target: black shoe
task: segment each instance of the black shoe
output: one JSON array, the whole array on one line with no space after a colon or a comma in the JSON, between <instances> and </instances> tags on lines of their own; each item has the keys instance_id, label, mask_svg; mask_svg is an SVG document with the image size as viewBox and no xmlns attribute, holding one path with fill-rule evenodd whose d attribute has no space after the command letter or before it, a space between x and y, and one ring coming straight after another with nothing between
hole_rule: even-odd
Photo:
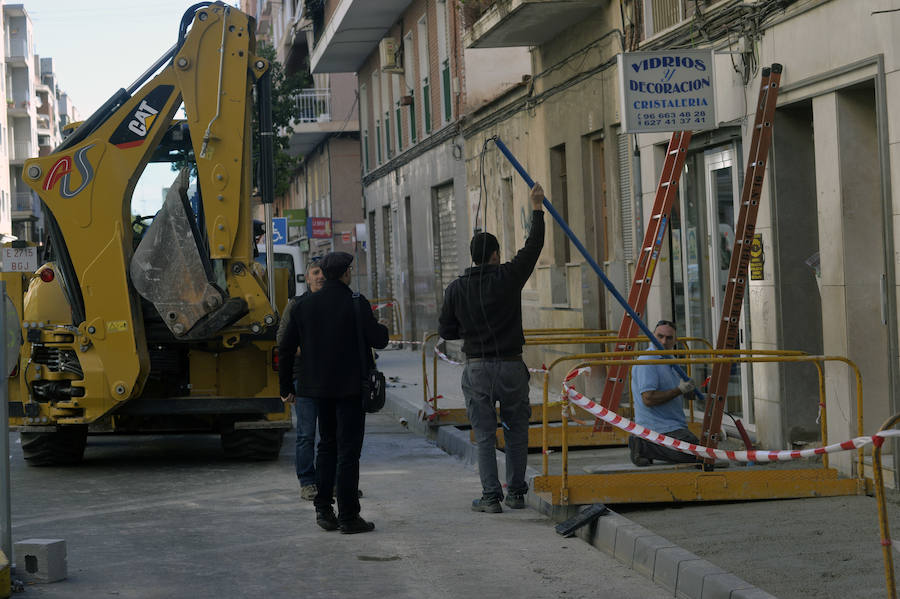
<instances>
[{"instance_id":1,"label":"black shoe","mask_svg":"<svg viewBox=\"0 0 900 599\"><path fill-rule=\"evenodd\" d=\"M652 465L652 460L641 455L640 454L640 443L638 439L633 436L629 436L629 441L628 443L631 462L639 467L646 467Z\"/></svg>"},{"instance_id":2,"label":"black shoe","mask_svg":"<svg viewBox=\"0 0 900 599\"><path fill-rule=\"evenodd\" d=\"M374 523L366 521L359 516L349 521L340 523L339 527L342 534L353 534L364 533L373 531L375 527Z\"/></svg>"},{"instance_id":3,"label":"black shoe","mask_svg":"<svg viewBox=\"0 0 900 599\"><path fill-rule=\"evenodd\" d=\"M473 500L471 507L472 511L491 513L502 513L502 509L499 498L493 497L483 497L482 498Z\"/></svg>"},{"instance_id":4,"label":"black shoe","mask_svg":"<svg viewBox=\"0 0 900 599\"><path fill-rule=\"evenodd\" d=\"M327 531L337 530L339 527L339 523L332 507L316 508L316 523L322 528Z\"/></svg>"},{"instance_id":5,"label":"black shoe","mask_svg":"<svg viewBox=\"0 0 900 599\"><path fill-rule=\"evenodd\" d=\"M506 496L504 502L508 508L515 509L524 509L526 505L524 494L517 494L511 493Z\"/></svg>"}]
</instances>

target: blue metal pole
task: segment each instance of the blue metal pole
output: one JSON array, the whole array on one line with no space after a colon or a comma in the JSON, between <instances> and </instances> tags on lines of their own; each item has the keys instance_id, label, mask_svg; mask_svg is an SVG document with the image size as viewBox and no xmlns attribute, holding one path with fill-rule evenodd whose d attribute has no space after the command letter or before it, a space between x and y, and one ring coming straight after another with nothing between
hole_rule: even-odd
<instances>
[{"instance_id":1,"label":"blue metal pole","mask_svg":"<svg viewBox=\"0 0 900 599\"><path fill-rule=\"evenodd\" d=\"M653 333L618 291L561 216L555 209L546 197L543 197L543 204L573 243L585 258L610 292L622 306L628 314L639 327L656 349L665 350ZM534 186L534 182L522 166L498 137L494 137L493 140L498 148L518 172L530 188ZM683 381L690 380L687 374L680 366L672 364L672 367ZM695 390L698 397L702 399L702 394Z\"/></svg>"}]
</instances>

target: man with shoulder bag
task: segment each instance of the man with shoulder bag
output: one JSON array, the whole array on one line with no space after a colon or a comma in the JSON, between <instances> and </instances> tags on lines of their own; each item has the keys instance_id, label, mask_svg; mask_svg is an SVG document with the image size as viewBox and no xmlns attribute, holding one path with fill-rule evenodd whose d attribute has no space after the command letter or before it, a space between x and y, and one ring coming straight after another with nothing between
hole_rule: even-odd
<instances>
[{"instance_id":1,"label":"man with shoulder bag","mask_svg":"<svg viewBox=\"0 0 900 599\"><path fill-rule=\"evenodd\" d=\"M349 286L353 256L344 252L333 252L326 255L320 263L326 280L321 290L297 301L290 314L290 323L279 346L279 354L290 356L300 347L299 396L315 398L318 410L320 440L316 464L317 494L314 500L317 524L325 530L339 530L346 535L374 530L374 524L361 518L358 493L359 465L365 426L365 412L363 402L363 379L374 366L371 356L371 348L385 348L388 342L388 329L376 321L368 301L364 296L355 297ZM284 369L279 373L281 400L292 401L294 396L290 369ZM332 491L336 488L338 515L334 513Z\"/></svg>"}]
</instances>

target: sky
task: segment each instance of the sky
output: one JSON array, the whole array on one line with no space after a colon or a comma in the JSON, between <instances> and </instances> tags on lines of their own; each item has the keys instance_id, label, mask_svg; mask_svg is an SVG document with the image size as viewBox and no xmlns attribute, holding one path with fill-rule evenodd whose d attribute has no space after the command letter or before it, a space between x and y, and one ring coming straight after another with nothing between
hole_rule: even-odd
<instances>
[{"instance_id":1,"label":"sky","mask_svg":"<svg viewBox=\"0 0 900 599\"><path fill-rule=\"evenodd\" d=\"M69 94L82 119L87 118L119 88L127 88L176 42L180 20L186 9L198 0L36 0L3 0L4 4L23 4L32 21L35 52L42 57L52 57L59 88ZM169 186L176 176L167 165L151 165L145 172L133 196L132 211L144 215L154 213L161 203L163 187Z\"/></svg>"}]
</instances>

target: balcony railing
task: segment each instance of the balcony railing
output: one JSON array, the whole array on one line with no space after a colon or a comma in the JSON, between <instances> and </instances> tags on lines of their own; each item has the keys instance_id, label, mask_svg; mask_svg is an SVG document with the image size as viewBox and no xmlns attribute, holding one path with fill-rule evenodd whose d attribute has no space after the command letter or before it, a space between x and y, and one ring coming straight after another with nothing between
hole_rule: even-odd
<instances>
[{"instance_id":1,"label":"balcony railing","mask_svg":"<svg viewBox=\"0 0 900 599\"><path fill-rule=\"evenodd\" d=\"M10 39L7 43L7 56L11 58L18 58L20 59L25 58L29 55L28 50L27 39Z\"/></svg>"},{"instance_id":2,"label":"balcony railing","mask_svg":"<svg viewBox=\"0 0 900 599\"><path fill-rule=\"evenodd\" d=\"M324 122L331 121L331 93L329 89L319 89L311 88L303 90L296 96L297 108L296 118L299 122L303 123Z\"/></svg>"},{"instance_id":3,"label":"balcony railing","mask_svg":"<svg viewBox=\"0 0 900 599\"><path fill-rule=\"evenodd\" d=\"M30 211L34 211L34 201L31 192L15 192L12 196L12 211L17 212Z\"/></svg>"},{"instance_id":4,"label":"balcony railing","mask_svg":"<svg viewBox=\"0 0 900 599\"><path fill-rule=\"evenodd\" d=\"M17 141L11 144L11 159L16 160L25 160L32 157L34 155L32 145L30 141Z\"/></svg>"}]
</instances>

